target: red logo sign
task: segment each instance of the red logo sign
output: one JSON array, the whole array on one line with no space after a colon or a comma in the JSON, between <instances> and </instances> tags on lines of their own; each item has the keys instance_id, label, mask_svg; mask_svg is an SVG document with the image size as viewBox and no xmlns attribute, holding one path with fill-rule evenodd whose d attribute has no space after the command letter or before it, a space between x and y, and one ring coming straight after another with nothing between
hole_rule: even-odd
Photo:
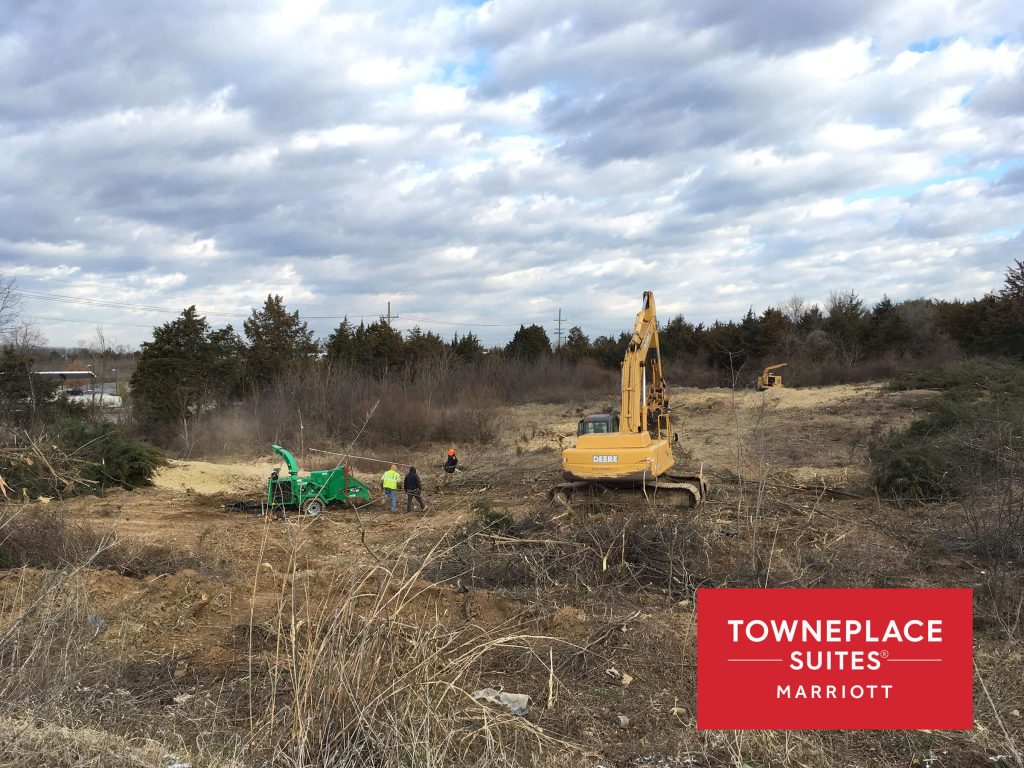
<instances>
[{"instance_id":1,"label":"red logo sign","mask_svg":"<svg viewBox=\"0 0 1024 768\"><path fill-rule=\"evenodd\" d=\"M971 729L973 725L973 598L971 589L699 589L697 593L698 619L698 729Z\"/></svg>"}]
</instances>

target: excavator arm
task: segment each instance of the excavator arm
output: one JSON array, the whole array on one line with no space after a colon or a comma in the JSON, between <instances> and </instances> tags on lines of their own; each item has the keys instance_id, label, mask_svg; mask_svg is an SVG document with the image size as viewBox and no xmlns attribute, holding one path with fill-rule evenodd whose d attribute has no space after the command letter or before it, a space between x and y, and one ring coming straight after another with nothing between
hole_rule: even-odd
<instances>
[{"instance_id":1,"label":"excavator arm","mask_svg":"<svg viewBox=\"0 0 1024 768\"><path fill-rule=\"evenodd\" d=\"M670 429L667 388L663 376L654 297L652 292L646 290L643 295L643 306L638 315L622 364L621 403L621 428L623 432L635 433L648 430L653 438L668 438Z\"/></svg>"}]
</instances>

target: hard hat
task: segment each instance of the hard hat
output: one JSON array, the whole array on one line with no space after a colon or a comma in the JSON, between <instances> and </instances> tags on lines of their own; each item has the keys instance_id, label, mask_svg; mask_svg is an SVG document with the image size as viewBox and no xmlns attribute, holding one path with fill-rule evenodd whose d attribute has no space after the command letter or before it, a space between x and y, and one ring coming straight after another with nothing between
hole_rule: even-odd
<instances>
[{"instance_id":1,"label":"hard hat","mask_svg":"<svg viewBox=\"0 0 1024 768\"><path fill-rule=\"evenodd\" d=\"M455 454L455 450L454 448L450 448L448 451L448 455L450 456L454 456Z\"/></svg>"}]
</instances>

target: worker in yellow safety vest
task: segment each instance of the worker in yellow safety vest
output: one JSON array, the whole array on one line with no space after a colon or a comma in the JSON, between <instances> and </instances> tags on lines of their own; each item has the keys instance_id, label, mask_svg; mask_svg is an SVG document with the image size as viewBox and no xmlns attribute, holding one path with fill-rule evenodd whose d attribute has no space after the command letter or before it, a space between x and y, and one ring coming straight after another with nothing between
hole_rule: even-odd
<instances>
[{"instance_id":1,"label":"worker in yellow safety vest","mask_svg":"<svg viewBox=\"0 0 1024 768\"><path fill-rule=\"evenodd\" d=\"M402 478L401 474L397 470L397 464L392 464L389 470L384 473L381 478L381 484L384 494L385 500L390 500L391 512L395 514L397 507L397 491Z\"/></svg>"}]
</instances>

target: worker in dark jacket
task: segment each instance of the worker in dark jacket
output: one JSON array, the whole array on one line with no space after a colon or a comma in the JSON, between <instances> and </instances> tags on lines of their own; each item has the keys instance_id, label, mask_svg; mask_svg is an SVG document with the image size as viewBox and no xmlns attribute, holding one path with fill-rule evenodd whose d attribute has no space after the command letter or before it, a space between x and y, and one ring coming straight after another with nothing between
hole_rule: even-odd
<instances>
[{"instance_id":1,"label":"worker in dark jacket","mask_svg":"<svg viewBox=\"0 0 1024 768\"><path fill-rule=\"evenodd\" d=\"M413 500L416 500L421 510L425 510L426 506L422 497L422 488L420 478L415 467L410 468L404 479L404 489L407 495L407 513L411 514L413 506Z\"/></svg>"},{"instance_id":2,"label":"worker in dark jacket","mask_svg":"<svg viewBox=\"0 0 1024 768\"><path fill-rule=\"evenodd\" d=\"M458 459L454 448L449 448L446 461L443 467L444 471L449 474L454 474L458 464Z\"/></svg>"}]
</instances>

